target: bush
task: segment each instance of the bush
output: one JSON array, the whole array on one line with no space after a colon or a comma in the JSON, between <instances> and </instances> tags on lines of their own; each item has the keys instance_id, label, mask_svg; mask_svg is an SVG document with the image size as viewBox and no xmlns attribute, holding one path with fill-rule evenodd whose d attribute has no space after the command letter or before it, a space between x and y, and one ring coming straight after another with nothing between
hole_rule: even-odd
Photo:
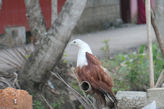
<instances>
[{"instance_id":1,"label":"bush","mask_svg":"<svg viewBox=\"0 0 164 109\"><path fill-rule=\"evenodd\" d=\"M128 54L119 54L112 59L110 59L102 60L102 62L103 66L109 70L112 74L115 85L114 86L114 91L121 90L137 90L135 91L142 90L147 90L145 89L149 88L149 72L148 68L149 64L147 50L146 46L142 45L138 50L132 53ZM164 60L162 56L158 46L154 43L152 47L153 49L153 53L154 69L155 81L157 80L164 66Z\"/></svg>"}]
</instances>

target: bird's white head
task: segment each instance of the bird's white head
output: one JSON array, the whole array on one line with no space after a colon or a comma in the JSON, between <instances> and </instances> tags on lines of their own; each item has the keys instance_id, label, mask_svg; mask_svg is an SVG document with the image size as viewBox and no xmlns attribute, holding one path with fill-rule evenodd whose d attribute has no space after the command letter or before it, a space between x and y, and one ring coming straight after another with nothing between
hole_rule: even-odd
<instances>
[{"instance_id":1,"label":"bird's white head","mask_svg":"<svg viewBox=\"0 0 164 109\"><path fill-rule=\"evenodd\" d=\"M92 53L92 52L88 44L85 42L79 39L76 39L72 41L68 44L71 45L73 45L79 48L78 57L77 62L77 66L83 67L81 66L86 65L88 64L86 58L86 52L90 53L91 55Z\"/></svg>"},{"instance_id":2,"label":"bird's white head","mask_svg":"<svg viewBox=\"0 0 164 109\"><path fill-rule=\"evenodd\" d=\"M88 44L85 42L79 39L76 39L72 41L68 44L71 45L72 45L84 50L86 50L86 52L92 53L90 48Z\"/></svg>"},{"instance_id":3,"label":"bird's white head","mask_svg":"<svg viewBox=\"0 0 164 109\"><path fill-rule=\"evenodd\" d=\"M85 42L79 39L76 39L72 41L68 44L71 45L76 46L80 48L87 45L87 46L89 45Z\"/></svg>"}]
</instances>

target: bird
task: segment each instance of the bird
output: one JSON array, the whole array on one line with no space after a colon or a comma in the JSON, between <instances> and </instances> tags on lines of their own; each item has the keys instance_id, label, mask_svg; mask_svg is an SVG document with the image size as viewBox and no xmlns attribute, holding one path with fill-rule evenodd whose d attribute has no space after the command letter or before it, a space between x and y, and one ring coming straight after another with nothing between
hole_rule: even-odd
<instances>
[{"instance_id":1,"label":"bird","mask_svg":"<svg viewBox=\"0 0 164 109\"><path fill-rule=\"evenodd\" d=\"M92 90L92 94L93 92L98 98L100 102L104 107L107 106L107 102L110 101L110 105L109 107L115 108L118 102L113 92L112 93L112 88L114 84L112 78L104 67L102 67L101 63L96 56L94 56L90 47L87 43L79 39L75 39L69 43L69 45L78 47L79 48L77 58L77 64L75 69L75 73L79 82L83 82L84 81L88 82L91 86Z\"/></svg>"}]
</instances>

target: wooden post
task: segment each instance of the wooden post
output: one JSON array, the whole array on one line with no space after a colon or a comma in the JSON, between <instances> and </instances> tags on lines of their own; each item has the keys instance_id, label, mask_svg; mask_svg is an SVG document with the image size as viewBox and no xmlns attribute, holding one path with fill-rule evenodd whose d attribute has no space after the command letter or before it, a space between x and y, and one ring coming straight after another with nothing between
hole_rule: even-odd
<instances>
[{"instance_id":1,"label":"wooden post","mask_svg":"<svg viewBox=\"0 0 164 109\"><path fill-rule=\"evenodd\" d=\"M154 86L154 70L153 61L152 46L152 41L151 26L151 11L150 0L145 0L146 2L145 1L146 13L146 19L147 29L147 33L148 47L149 61L149 68L150 76L149 74L150 80L150 88L153 88Z\"/></svg>"}]
</instances>

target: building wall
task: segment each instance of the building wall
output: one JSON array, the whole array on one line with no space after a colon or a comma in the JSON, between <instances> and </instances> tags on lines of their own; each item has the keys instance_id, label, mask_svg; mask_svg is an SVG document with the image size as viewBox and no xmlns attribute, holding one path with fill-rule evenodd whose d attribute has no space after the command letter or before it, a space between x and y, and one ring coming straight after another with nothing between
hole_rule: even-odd
<instances>
[{"instance_id":1,"label":"building wall","mask_svg":"<svg viewBox=\"0 0 164 109\"><path fill-rule=\"evenodd\" d=\"M3 0L2 3L2 5L0 11L0 34L3 34L5 32L5 28L9 27L24 26L26 27L26 31L29 31L30 30L26 16L26 12L25 5L23 0ZM41 9L44 17L45 21L47 27L50 27L51 23L51 0L40 0Z\"/></svg>"},{"instance_id":2,"label":"building wall","mask_svg":"<svg viewBox=\"0 0 164 109\"><path fill-rule=\"evenodd\" d=\"M120 0L88 0L85 10L84 10L82 15L79 21L78 20L78 25L76 27L74 31L77 33L88 32L97 30L104 29L111 25L111 23L113 23L118 19L120 19Z\"/></svg>"},{"instance_id":3,"label":"building wall","mask_svg":"<svg viewBox=\"0 0 164 109\"><path fill-rule=\"evenodd\" d=\"M87 5L79 21L77 27L76 25L75 31L76 33L93 31L107 28L119 18L120 18L120 0L88 0ZM25 9L25 5L23 1L21 0L17 0L17 2L9 0L5 0L2 2L2 6L0 10L0 34L3 34L6 27L17 26L24 26L26 27L26 31L29 31L29 27L28 22L25 15L26 13ZM54 14L51 16L52 13L56 13L61 11L63 5L66 0L40 0L40 3L44 18L45 18L47 28L48 27L50 27L51 23L53 22L55 18L54 19L55 14ZM51 13L51 2L53 6L54 5L58 5L58 6L57 10L53 9ZM52 21L51 20L52 17Z\"/></svg>"},{"instance_id":4,"label":"building wall","mask_svg":"<svg viewBox=\"0 0 164 109\"><path fill-rule=\"evenodd\" d=\"M130 13L131 19L131 23L137 23L137 12L138 8L137 4L137 0L130 0Z\"/></svg>"}]
</instances>

